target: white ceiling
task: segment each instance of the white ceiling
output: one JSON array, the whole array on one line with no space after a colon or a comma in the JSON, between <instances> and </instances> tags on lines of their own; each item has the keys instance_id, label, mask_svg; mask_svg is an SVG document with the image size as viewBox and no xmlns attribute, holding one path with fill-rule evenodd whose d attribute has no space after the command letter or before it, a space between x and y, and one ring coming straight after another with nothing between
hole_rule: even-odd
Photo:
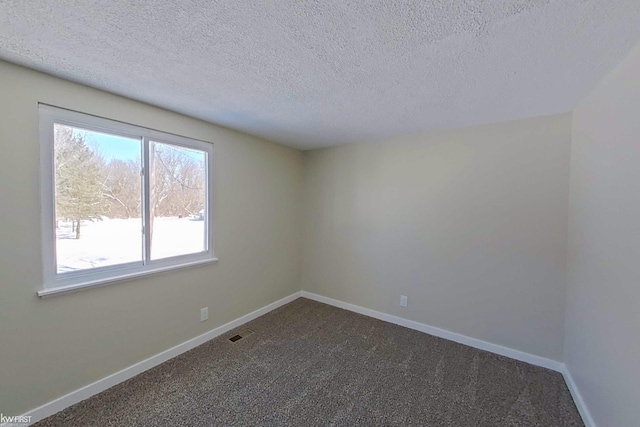
<instances>
[{"instance_id":1,"label":"white ceiling","mask_svg":"<svg viewBox=\"0 0 640 427\"><path fill-rule=\"evenodd\" d=\"M0 0L0 58L45 72L303 149L385 138L398 135L460 127L570 111L607 71L623 58L640 37L640 0L452 0L430 1L384 0L214 1L206 0L133 2L129 0Z\"/></svg>"}]
</instances>

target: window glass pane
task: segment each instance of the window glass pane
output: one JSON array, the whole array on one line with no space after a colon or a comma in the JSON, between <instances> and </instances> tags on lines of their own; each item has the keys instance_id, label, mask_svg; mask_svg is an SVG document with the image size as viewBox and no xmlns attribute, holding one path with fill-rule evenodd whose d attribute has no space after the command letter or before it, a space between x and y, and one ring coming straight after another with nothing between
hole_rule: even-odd
<instances>
[{"instance_id":1,"label":"window glass pane","mask_svg":"<svg viewBox=\"0 0 640 427\"><path fill-rule=\"evenodd\" d=\"M58 124L54 124L56 251L57 273L61 273L133 262L141 262L143 251L141 191L141 140L121 137Z\"/></svg>"},{"instance_id":2,"label":"window glass pane","mask_svg":"<svg viewBox=\"0 0 640 427\"><path fill-rule=\"evenodd\" d=\"M150 256L152 260L206 251L206 175L206 152L163 143L150 141L150 196L151 220L150 229L151 239Z\"/></svg>"}]
</instances>

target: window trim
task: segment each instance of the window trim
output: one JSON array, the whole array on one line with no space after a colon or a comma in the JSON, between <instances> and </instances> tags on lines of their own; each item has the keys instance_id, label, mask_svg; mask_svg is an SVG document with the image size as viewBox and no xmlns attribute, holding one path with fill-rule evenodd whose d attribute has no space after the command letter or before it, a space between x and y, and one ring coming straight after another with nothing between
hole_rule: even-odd
<instances>
[{"instance_id":1,"label":"window trim","mask_svg":"<svg viewBox=\"0 0 640 427\"><path fill-rule=\"evenodd\" d=\"M43 274L43 288L36 293L41 297L101 285L131 280L136 277L215 262L214 247L214 151L213 143L160 131L40 103L38 107L40 139L42 270ZM147 259L146 253L149 247L149 233L145 231L143 237L143 254L142 261L58 274L57 267L55 216L54 123L72 126L123 137L139 139L143 146L141 161L144 174L141 185L141 194L143 205L149 206L149 187L148 170L150 141L199 150L207 153L206 160L207 185L205 207L205 235L206 251L155 260ZM143 209L144 225L149 223L150 209Z\"/></svg>"}]
</instances>

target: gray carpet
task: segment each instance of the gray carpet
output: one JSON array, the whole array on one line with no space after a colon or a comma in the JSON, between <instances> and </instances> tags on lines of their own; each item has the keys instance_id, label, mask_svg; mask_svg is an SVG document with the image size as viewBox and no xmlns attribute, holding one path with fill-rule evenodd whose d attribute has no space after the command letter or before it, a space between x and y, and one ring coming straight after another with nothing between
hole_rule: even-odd
<instances>
[{"instance_id":1,"label":"gray carpet","mask_svg":"<svg viewBox=\"0 0 640 427\"><path fill-rule=\"evenodd\" d=\"M584 426L563 379L558 373L309 300L299 299L241 327L40 422L36 426L283 426L373 426L377 425L430 426ZM246 327L256 332L232 344L228 339Z\"/></svg>"}]
</instances>

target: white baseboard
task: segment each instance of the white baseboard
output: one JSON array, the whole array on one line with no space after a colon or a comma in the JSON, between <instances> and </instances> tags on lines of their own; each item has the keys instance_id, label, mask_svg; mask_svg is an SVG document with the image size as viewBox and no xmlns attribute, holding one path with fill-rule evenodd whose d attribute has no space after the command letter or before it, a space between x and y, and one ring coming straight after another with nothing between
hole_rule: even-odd
<instances>
[{"instance_id":1,"label":"white baseboard","mask_svg":"<svg viewBox=\"0 0 640 427\"><path fill-rule=\"evenodd\" d=\"M402 326L472 347L504 356L555 371L562 374L586 427L596 427L590 412L571 375L565 364L561 362L480 340L439 328L391 315L305 291L302 291L301 296L310 299L371 317L384 321Z\"/></svg>"},{"instance_id":2,"label":"white baseboard","mask_svg":"<svg viewBox=\"0 0 640 427\"><path fill-rule=\"evenodd\" d=\"M171 348L106 377L45 404L28 412L23 416L31 416L30 423L34 423L54 414L70 406L116 385L141 373L204 343L269 312L300 297L302 292L297 292L291 295L234 320L203 334Z\"/></svg>"},{"instance_id":3,"label":"white baseboard","mask_svg":"<svg viewBox=\"0 0 640 427\"><path fill-rule=\"evenodd\" d=\"M456 342L559 372L563 375L586 427L597 427L570 373L564 363L501 346L435 327L319 295L304 291L300 291L286 297L169 349L70 393L27 412L24 416L31 416L30 423L35 423L64 409L118 384L229 331L259 317L300 297L306 298L344 309Z\"/></svg>"},{"instance_id":4,"label":"white baseboard","mask_svg":"<svg viewBox=\"0 0 640 427\"><path fill-rule=\"evenodd\" d=\"M565 365L561 362L523 352L496 344L491 343L411 320L406 319L348 303L308 292L302 290L302 297L310 299L371 317L432 335L482 350L490 352L556 371L562 373Z\"/></svg>"},{"instance_id":5,"label":"white baseboard","mask_svg":"<svg viewBox=\"0 0 640 427\"><path fill-rule=\"evenodd\" d=\"M586 404L566 364L562 373L568 388L572 396L578 410L586 427L597 427Z\"/></svg>"}]
</instances>

